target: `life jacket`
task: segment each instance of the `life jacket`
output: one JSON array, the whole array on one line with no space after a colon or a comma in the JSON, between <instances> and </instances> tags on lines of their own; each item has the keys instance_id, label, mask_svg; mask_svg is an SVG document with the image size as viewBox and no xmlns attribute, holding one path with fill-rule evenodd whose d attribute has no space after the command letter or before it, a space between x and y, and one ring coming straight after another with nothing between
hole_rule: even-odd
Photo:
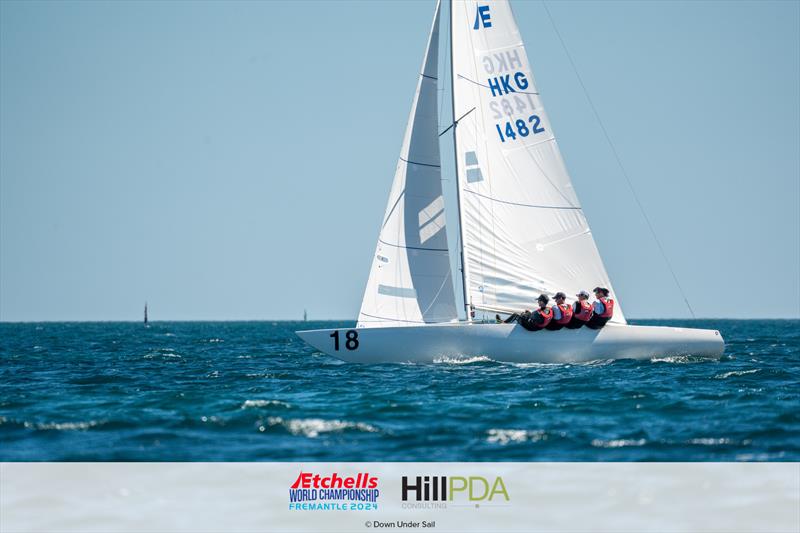
<instances>
[{"instance_id":1,"label":"life jacket","mask_svg":"<svg viewBox=\"0 0 800 533\"><path fill-rule=\"evenodd\" d=\"M573 314L573 310L571 305L567 304L557 304L557 305L561 312L561 318L555 321L556 323L564 325L569 323L571 321Z\"/></svg>"},{"instance_id":2,"label":"life jacket","mask_svg":"<svg viewBox=\"0 0 800 533\"><path fill-rule=\"evenodd\" d=\"M575 318L583 322L587 322L592 318L593 312L592 305L587 301L582 301L580 300L577 302L580 307L580 312L574 314Z\"/></svg>"},{"instance_id":3,"label":"life jacket","mask_svg":"<svg viewBox=\"0 0 800 533\"><path fill-rule=\"evenodd\" d=\"M611 318L613 315L614 304L614 300L610 298L606 297L600 297L599 300L604 306L604 312L599 315L600 317L605 318Z\"/></svg>"},{"instance_id":4,"label":"life jacket","mask_svg":"<svg viewBox=\"0 0 800 533\"><path fill-rule=\"evenodd\" d=\"M535 327L539 329L545 328L551 321L553 317L553 310L549 307L545 307L545 309L537 309L534 313L542 317L543 321L538 324L534 322Z\"/></svg>"}]
</instances>

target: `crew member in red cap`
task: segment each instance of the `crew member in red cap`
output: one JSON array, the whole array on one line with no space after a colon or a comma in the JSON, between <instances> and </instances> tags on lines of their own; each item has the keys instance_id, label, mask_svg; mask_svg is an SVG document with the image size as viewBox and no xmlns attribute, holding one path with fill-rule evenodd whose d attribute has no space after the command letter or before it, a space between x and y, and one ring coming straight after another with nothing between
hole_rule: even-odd
<instances>
[{"instance_id":1,"label":"crew member in red cap","mask_svg":"<svg viewBox=\"0 0 800 533\"><path fill-rule=\"evenodd\" d=\"M562 292L558 292L554 297L556 304L552 306L553 317L549 324L545 328L549 330L559 330L561 329L570 323L573 317L573 310L571 306L566 303L566 295Z\"/></svg>"},{"instance_id":2,"label":"crew member in red cap","mask_svg":"<svg viewBox=\"0 0 800 533\"><path fill-rule=\"evenodd\" d=\"M578 298L573 307L572 320L565 326L569 329L577 329L587 324L593 316L593 309L591 304L589 301L589 293L582 289L576 296Z\"/></svg>"},{"instance_id":3,"label":"crew member in red cap","mask_svg":"<svg viewBox=\"0 0 800 533\"><path fill-rule=\"evenodd\" d=\"M596 287L594 290L595 297L596 299L593 305L593 315L587 324L587 327L594 329L600 329L612 318L614 307L614 300L609 297L609 289L602 287Z\"/></svg>"}]
</instances>

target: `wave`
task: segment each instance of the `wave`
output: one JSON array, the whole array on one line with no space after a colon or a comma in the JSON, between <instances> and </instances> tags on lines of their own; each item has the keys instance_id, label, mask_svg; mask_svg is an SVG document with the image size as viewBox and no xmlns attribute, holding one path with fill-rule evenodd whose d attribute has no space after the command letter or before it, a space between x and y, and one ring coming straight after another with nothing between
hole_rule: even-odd
<instances>
[{"instance_id":1,"label":"wave","mask_svg":"<svg viewBox=\"0 0 800 533\"><path fill-rule=\"evenodd\" d=\"M563 363L551 363L531 362L521 363L513 362L505 363L504 361L503 365L511 366L517 368L523 369L532 368L565 368L570 365Z\"/></svg>"},{"instance_id":2,"label":"wave","mask_svg":"<svg viewBox=\"0 0 800 533\"><path fill-rule=\"evenodd\" d=\"M55 423L38 423L24 422L24 426L29 429L48 430L69 431L82 430L86 430L103 424L105 422L91 420L90 421Z\"/></svg>"},{"instance_id":3,"label":"wave","mask_svg":"<svg viewBox=\"0 0 800 533\"><path fill-rule=\"evenodd\" d=\"M349 430L371 433L376 433L380 430L372 425L360 422L355 422L339 420L327 420L315 418L303 419L292 419L286 420L280 417L270 417L266 420L269 426L281 426L288 430L292 435L302 435L311 438L316 438L322 433L337 432L341 432ZM266 431L266 426L260 425L259 431Z\"/></svg>"},{"instance_id":4,"label":"wave","mask_svg":"<svg viewBox=\"0 0 800 533\"><path fill-rule=\"evenodd\" d=\"M717 359L692 355L679 355L677 356L654 357L650 359L650 363L661 363L684 364L690 364L708 362L716 360Z\"/></svg>"},{"instance_id":5,"label":"wave","mask_svg":"<svg viewBox=\"0 0 800 533\"><path fill-rule=\"evenodd\" d=\"M248 399L241 405L240 409L274 406L278 406L288 408L292 407L289 403L282 401L278 400Z\"/></svg>"},{"instance_id":6,"label":"wave","mask_svg":"<svg viewBox=\"0 0 800 533\"><path fill-rule=\"evenodd\" d=\"M592 440L591 444L593 447L606 448L614 448L631 447L644 446L647 441L641 437L640 439L624 439L606 440L596 439Z\"/></svg>"},{"instance_id":7,"label":"wave","mask_svg":"<svg viewBox=\"0 0 800 533\"><path fill-rule=\"evenodd\" d=\"M449 364L460 365L487 362L495 362L494 360L486 356L457 357L445 356L433 358L433 363L438 364Z\"/></svg>"},{"instance_id":8,"label":"wave","mask_svg":"<svg viewBox=\"0 0 800 533\"><path fill-rule=\"evenodd\" d=\"M487 431L488 435L486 441L492 444L506 445L510 443L537 442L547 440L548 436L547 432L543 430L539 430L505 429L493 429Z\"/></svg>"},{"instance_id":9,"label":"wave","mask_svg":"<svg viewBox=\"0 0 800 533\"><path fill-rule=\"evenodd\" d=\"M760 369L752 369L750 370L736 371L732 371L721 374L715 375L713 379L726 379L730 377L741 376L749 374L759 373Z\"/></svg>"},{"instance_id":10,"label":"wave","mask_svg":"<svg viewBox=\"0 0 800 533\"><path fill-rule=\"evenodd\" d=\"M732 443L731 439L725 438L693 438L686 442L692 444L710 446L731 444Z\"/></svg>"},{"instance_id":11,"label":"wave","mask_svg":"<svg viewBox=\"0 0 800 533\"><path fill-rule=\"evenodd\" d=\"M170 349L167 349L163 352L152 352L145 355L144 356L145 359L152 359L161 357L162 358L183 358L183 356L177 353Z\"/></svg>"}]
</instances>

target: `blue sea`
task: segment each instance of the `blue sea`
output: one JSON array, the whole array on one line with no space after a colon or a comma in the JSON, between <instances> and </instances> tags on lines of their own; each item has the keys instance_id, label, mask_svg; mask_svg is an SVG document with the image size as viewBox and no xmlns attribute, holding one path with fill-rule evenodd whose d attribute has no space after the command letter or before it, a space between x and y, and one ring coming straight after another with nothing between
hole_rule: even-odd
<instances>
[{"instance_id":1,"label":"blue sea","mask_svg":"<svg viewBox=\"0 0 800 533\"><path fill-rule=\"evenodd\" d=\"M483 358L449 359L427 364L352 365L319 353L295 336L294 330L353 326L347 322L155 322L146 327L140 323L0 323L0 461L675 461L800 461L800 320L736 321L732 320L638 321L640 323L719 329L727 342L725 356L719 361L688 356L645 360L604 360L583 364L506 364Z\"/></svg>"}]
</instances>

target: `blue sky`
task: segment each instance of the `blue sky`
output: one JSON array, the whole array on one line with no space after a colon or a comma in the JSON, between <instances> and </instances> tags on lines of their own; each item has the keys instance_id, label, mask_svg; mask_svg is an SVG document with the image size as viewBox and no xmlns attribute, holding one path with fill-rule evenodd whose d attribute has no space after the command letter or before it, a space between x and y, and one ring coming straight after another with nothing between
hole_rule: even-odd
<instances>
[{"instance_id":1,"label":"blue sky","mask_svg":"<svg viewBox=\"0 0 800 533\"><path fill-rule=\"evenodd\" d=\"M147 299L154 319L298 319L306 307L311 318L356 318L397 158L434 7L434 2L4 2L0 2L0 320L137 320ZM800 2L586 2L548 2L549 8L698 317L798 317L800 304ZM513 3L538 84L576 188L620 300L630 317L685 317L688 312L649 233L540 2Z\"/></svg>"}]
</instances>

